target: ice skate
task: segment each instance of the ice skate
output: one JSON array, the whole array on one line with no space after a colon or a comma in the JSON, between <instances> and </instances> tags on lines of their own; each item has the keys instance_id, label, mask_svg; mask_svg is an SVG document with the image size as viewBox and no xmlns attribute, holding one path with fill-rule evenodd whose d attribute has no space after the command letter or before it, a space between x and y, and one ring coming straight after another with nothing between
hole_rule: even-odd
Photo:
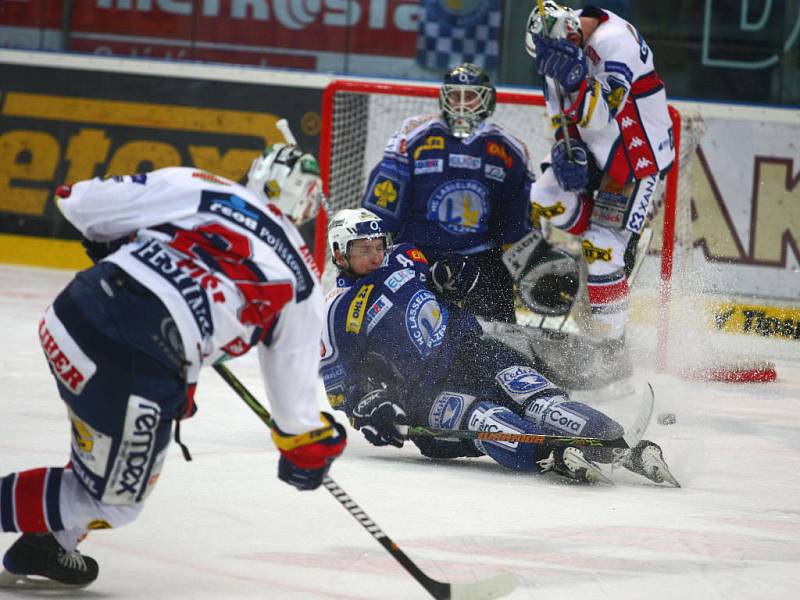
<instances>
[{"instance_id":1,"label":"ice skate","mask_svg":"<svg viewBox=\"0 0 800 600\"><path fill-rule=\"evenodd\" d=\"M621 465L633 472L643 476L656 483L666 483L674 487L681 487L670 471L666 463L663 458L662 449L656 444L646 440L641 440L637 446L625 453L621 460Z\"/></svg>"},{"instance_id":2,"label":"ice skate","mask_svg":"<svg viewBox=\"0 0 800 600\"><path fill-rule=\"evenodd\" d=\"M613 481L608 478L601 470L599 466L586 458L581 450L575 447L556 448L549 457L538 462L543 472L552 471L562 476L578 481L593 484L601 484L613 485Z\"/></svg>"},{"instance_id":3,"label":"ice skate","mask_svg":"<svg viewBox=\"0 0 800 600\"><path fill-rule=\"evenodd\" d=\"M9 549L3 557L3 566L5 570L0 575L0 587L24 588L28 587L57 589L62 588L79 588L87 586L98 577L98 563L93 559L83 555L76 550L66 551L50 532L45 534L23 534Z\"/></svg>"}]
</instances>

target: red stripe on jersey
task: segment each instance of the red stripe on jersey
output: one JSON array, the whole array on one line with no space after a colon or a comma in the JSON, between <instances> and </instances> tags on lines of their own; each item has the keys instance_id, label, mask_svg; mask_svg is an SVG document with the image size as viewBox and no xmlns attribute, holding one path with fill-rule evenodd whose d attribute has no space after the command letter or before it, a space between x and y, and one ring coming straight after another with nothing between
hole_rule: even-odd
<instances>
[{"instance_id":1,"label":"red stripe on jersey","mask_svg":"<svg viewBox=\"0 0 800 600\"><path fill-rule=\"evenodd\" d=\"M45 498L44 492L47 468L40 468L18 473L14 496L14 501L18 527L21 532L28 533L44 532L48 530L44 512Z\"/></svg>"},{"instance_id":2,"label":"red stripe on jersey","mask_svg":"<svg viewBox=\"0 0 800 600\"><path fill-rule=\"evenodd\" d=\"M628 280L623 278L621 281L603 285L599 285L590 283L587 286L590 304L594 306L611 304L620 300L627 298L629 294Z\"/></svg>"}]
</instances>

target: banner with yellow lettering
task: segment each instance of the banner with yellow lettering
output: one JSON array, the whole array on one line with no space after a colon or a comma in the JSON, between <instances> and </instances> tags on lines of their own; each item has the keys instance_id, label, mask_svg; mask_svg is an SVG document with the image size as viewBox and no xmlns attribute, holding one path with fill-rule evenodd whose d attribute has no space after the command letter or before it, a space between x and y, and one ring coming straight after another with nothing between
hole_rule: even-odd
<instances>
[{"instance_id":1,"label":"banner with yellow lettering","mask_svg":"<svg viewBox=\"0 0 800 600\"><path fill-rule=\"evenodd\" d=\"M74 267L74 256L84 260L81 252L67 243L80 237L60 215L51 197L56 186L90 178L150 171L161 167L180 165L197 167L237 181L243 180L253 158L269 144L284 140L274 125L281 117L289 120L301 145L316 154L318 146L320 91L282 87L160 77L0 64L0 80L4 81L0 103L0 262Z\"/></svg>"}]
</instances>

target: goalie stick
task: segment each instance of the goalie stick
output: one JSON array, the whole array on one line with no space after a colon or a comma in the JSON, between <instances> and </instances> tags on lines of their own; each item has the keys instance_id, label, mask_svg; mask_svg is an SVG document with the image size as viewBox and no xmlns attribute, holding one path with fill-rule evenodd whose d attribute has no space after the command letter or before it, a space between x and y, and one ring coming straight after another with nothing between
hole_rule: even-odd
<instances>
[{"instance_id":1,"label":"goalie stick","mask_svg":"<svg viewBox=\"0 0 800 600\"><path fill-rule=\"evenodd\" d=\"M334 497L386 550L397 562L401 564L432 597L438 600L490 600L508 595L515 589L517 582L514 574L500 574L490 578L473 582L459 583L451 583L438 581L425 574L352 499L330 476L324 476L323 485ZM273 421L269 412L249 391L227 367L221 364L212 365L217 372L262 421L267 427L272 428Z\"/></svg>"},{"instance_id":2,"label":"goalie stick","mask_svg":"<svg viewBox=\"0 0 800 600\"><path fill-rule=\"evenodd\" d=\"M637 445L644 435L650 421L654 407L654 393L652 387L648 382L643 391L638 414L631 427L619 438L608 439L598 438L514 433L495 431L454 430L417 426L409 426L408 431L409 437L431 437L443 439L460 439L464 440L477 439L483 441L499 441L536 444L551 446L592 446L624 448L632 448Z\"/></svg>"}]
</instances>

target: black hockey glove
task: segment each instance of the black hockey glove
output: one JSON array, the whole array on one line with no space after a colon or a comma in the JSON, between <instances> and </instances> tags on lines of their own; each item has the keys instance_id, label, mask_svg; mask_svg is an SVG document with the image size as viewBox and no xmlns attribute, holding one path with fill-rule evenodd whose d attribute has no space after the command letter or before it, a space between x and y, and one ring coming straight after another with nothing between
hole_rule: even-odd
<instances>
[{"instance_id":1,"label":"black hockey glove","mask_svg":"<svg viewBox=\"0 0 800 600\"><path fill-rule=\"evenodd\" d=\"M129 241L128 238L121 238L107 242L96 242L82 237L81 241L86 253L93 263L97 263L104 258L114 252L127 242Z\"/></svg>"},{"instance_id":2,"label":"black hockey glove","mask_svg":"<svg viewBox=\"0 0 800 600\"><path fill-rule=\"evenodd\" d=\"M586 146L579 140L570 137L570 145L573 157L569 157L564 139L559 139L553 146L551 150L551 167L558 183L560 188L565 191L580 191L586 188L589 182L589 164Z\"/></svg>"},{"instance_id":3,"label":"black hockey glove","mask_svg":"<svg viewBox=\"0 0 800 600\"><path fill-rule=\"evenodd\" d=\"M461 306L476 286L480 276L480 267L467 257L459 255L448 255L434 263L430 270L431 278L434 289L438 296L446 302Z\"/></svg>"},{"instance_id":4,"label":"black hockey glove","mask_svg":"<svg viewBox=\"0 0 800 600\"><path fill-rule=\"evenodd\" d=\"M408 419L404 408L385 388L378 388L367 393L356 403L351 412L350 417L352 425L361 431L367 441L376 446L392 445L398 448L402 447L408 431Z\"/></svg>"}]
</instances>

